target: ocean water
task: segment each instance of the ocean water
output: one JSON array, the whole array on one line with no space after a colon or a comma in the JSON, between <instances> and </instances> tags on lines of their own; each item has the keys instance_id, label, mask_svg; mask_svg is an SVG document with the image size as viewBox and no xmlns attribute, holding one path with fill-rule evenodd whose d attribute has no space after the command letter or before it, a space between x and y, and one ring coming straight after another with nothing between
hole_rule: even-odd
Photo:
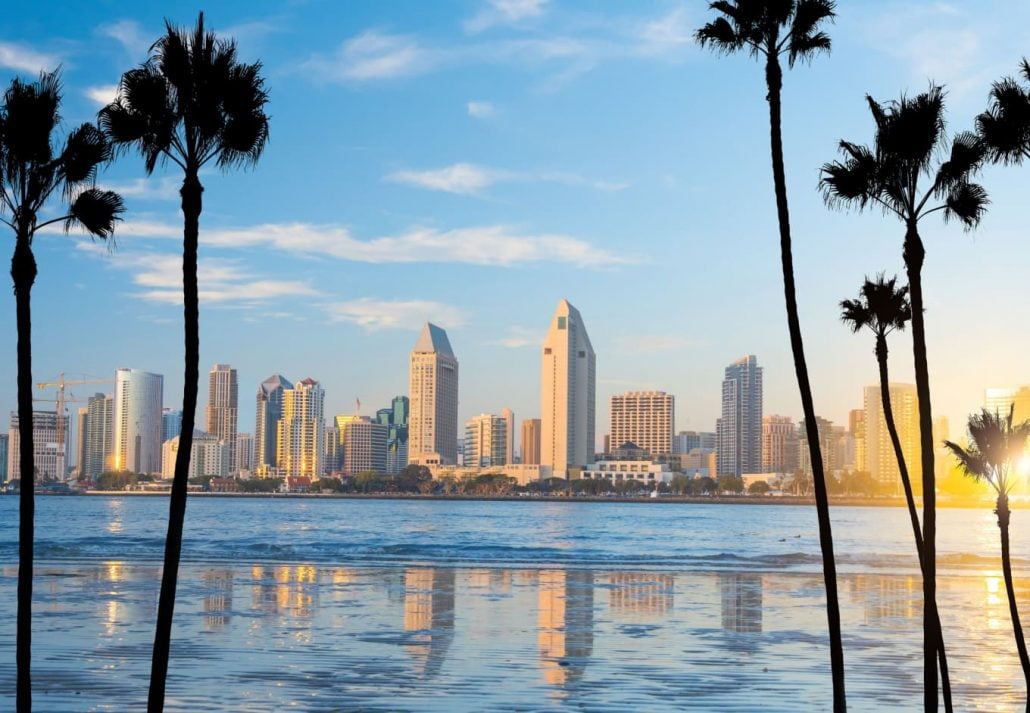
<instances>
[{"instance_id":1,"label":"ocean water","mask_svg":"<svg viewBox=\"0 0 1030 713\"><path fill-rule=\"evenodd\" d=\"M703 505L644 503L196 498L190 499L177 601L167 710L588 710L828 711L830 697L824 597L814 508L807 506ZM163 497L38 497L34 635L34 686L37 711L136 710L145 700L167 514ZM855 710L918 710L921 706L921 584L904 508L833 508L850 709ZM1000 569L997 525L989 508L939 512L939 597L958 710L1020 710L1026 694L1016 655ZM15 589L17 570L17 498L0 496L0 596L9 615L0 619L0 710L13 707ZM1015 511L1012 532L1018 599L1030 619L1030 511Z\"/></svg>"}]
</instances>

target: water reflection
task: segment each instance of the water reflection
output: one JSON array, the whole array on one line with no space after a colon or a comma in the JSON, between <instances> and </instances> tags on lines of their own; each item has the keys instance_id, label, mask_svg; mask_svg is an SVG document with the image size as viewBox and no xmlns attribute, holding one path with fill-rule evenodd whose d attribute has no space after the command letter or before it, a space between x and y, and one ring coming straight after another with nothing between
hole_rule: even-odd
<instances>
[{"instance_id":1,"label":"water reflection","mask_svg":"<svg viewBox=\"0 0 1030 713\"><path fill-rule=\"evenodd\" d=\"M593 648L593 633L594 617L593 607L594 573L588 570L545 570L538 573L538 643L541 668L545 682L558 686L563 686L582 677Z\"/></svg>"},{"instance_id":2,"label":"water reflection","mask_svg":"<svg viewBox=\"0 0 1030 713\"><path fill-rule=\"evenodd\" d=\"M270 614L282 614L304 619L310 619L315 611L317 588L316 568L310 565L276 565L268 566L254 565L251 569L251 605L253 609Z\"/></svg>"},{"instance_id":3,"label":"water reflection","mask_svg":"<svg viewBox=\"0 0 1030 713\"><path fill-rule=\"evenodd\" d=\"M405 572L404 631L410 633L405 649L411 659L415 676L420 679L432 678L439 672L454 634L455 602L455 573L453 569L408 568Z\"/></svg>"},{"instance_id":4,"label":"water reflection","mask_svg":"<svg viewBox=\"0 0 1030 713\"><path fill-rule=\"evenodd\" d=\"M202 583L207 591L202 604L202 610L204 614L204 629L210 632L223 630L230 621L232 609L233 571L227 567L220 569L209 569L202 573L201 578Z\"/></svg>"},{"instance_id":5,"label":"water reflection","mask_svg":"<svg viewBox=\"0 0 1030 713\"><path fill-rule=\"evenodd\" d=\"M722 626L724 630L736 633L761 633L763 621L763 586L762 575L757 573L720 573L718 577L721 597Z\"/></svg>"},{"instance_id":6,"label":"water reflection","mask_svg":"<svg viewBox=\"0 0 1030 713\"><path fill-rule=\"evenodd\" d=\"M623 615L634 615L641 619L659 619L673 609L675 579L673 574L640 572L612 572L607 577L610 586L608 602L611 612Z\"/></svg>"}]
</instances>

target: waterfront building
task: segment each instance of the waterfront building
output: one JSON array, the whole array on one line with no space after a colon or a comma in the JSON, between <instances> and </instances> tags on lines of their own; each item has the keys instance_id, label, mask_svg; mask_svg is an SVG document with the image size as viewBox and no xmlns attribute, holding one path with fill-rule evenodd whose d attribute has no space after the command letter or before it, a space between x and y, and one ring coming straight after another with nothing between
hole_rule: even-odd
<instances>
[{"instance_id":1,"label":"waterfront building","mask_svg":"<svg viewBox=\"0 0 1030 713\"><path fill-rule=\"evenodd\" d=\"M798 467L798 430L792 418L785 416L772 415L763 417L762 424L762 473L793 473Z\"/></svg>"},{"instance_id":2,"label":"waterfront building","mask_svg":"<svg viewBox=\"0 0 1030 713\"><path fill-rule=\"evenodd\" d=\"M827 419L817 416L816 421L824 472L828 476L838 473L844 469L847 453L847 431L841 426L837 426ZM808 479L813 476L809 444L804 419L797 426L797 454L798 466Z\"/></svg>"},{"instance_id":3,"label":"waterfront building","mask_svg":"<svg viewBox=\"0 0 1030 713\"><path fill-rule=\"evenodd\" d=\"M236 473L251 473L254 469L254 438L252 434L245 432L238 432L236 440L236 453L235 457ZM230 475L234 475L231 471Z\"/></svg>"},{"instance_id":4,"label":"waterfront building","mask_svg":"<svg viewBox=\"0 0 1030 713\"><path fill-rule=\"evenodd\" d=\"M1007 417L1011 408L1013 415L1013 423L1017 424L1030 419L1030 386L1023 386L1019 388L986 388L984 396L984 409L1003 417Z\"/></svg>"},{"instance_id":5,"label":"waterfront building","mask_svg":"<svg viewBox=\"0 0 1030 713\"><path fill-rule=\"evenodd\" d=\"M499 466L507 464L507 457L508 447L507 436L510 420L502 416L487 414L482 414L471 419L466 423L464 449L464 466L480 467Z\"/></svg>"},{"instance_id":6,"label":"waterfront building","mask_svg":"<svg viewBox=\"0 0 1030 713\"><path fill-rule=\"evenodd\" d=\"M387 441L389 427L367 417L358 416L347 424L343 439L343 475L353 476L365 471L380 473L386 473Z\"/></svg>"},{"instance_id":7,"label":"waterfront building","mask_svg":"<svg viewBox=\"0 0 1030 713\"><path fill-rule=\"evenodd\" d=\"M194 429L188 473L188 478L200 477L225 478L229 476L230 461L229 444L214 435L198 429ZM178 435L162 444L162 465L161 474L164 479L174 478L176 460L180 438Z\"/></svg>"},{"instance_id":8,"label":"waterfront building","mask_svg":"<svg viewBox=\"0 0 1030 713\"><path fill-rule=\"evenodd\" d=\"M129 368L119 368L116 373L113 426L113 470L145 474L154 474L161 472L161 456L163 380L162 375Z\"/></svg>"},{"instance_id":9,"label":"waterfront building","mask_svg":"<svg viewBox=\"0 0 1030 713\"><path fill-rule=\"evenodd\" d=\"M755 355L747 355L726 367L724 380L722 384L722 401L721 416L717 425L717 466L719 474L733 475L738 477L745 473L762 472L762 425L763 389L762 384L763 370L758 364Z\"/></svg>"},{"instance_id":10,"label":"waterfront building","mask_svg":"<svg viewBox=\"0 0 1030 713\"><path fill-rule=\"evenodd\" d=\"M522 447L521 456L521 463L529 465L540 465L541 452L541 419L523 419L521 429L522 433L521 440Z\"/></svg>"},{"instance_id":11,"label":"waterfront building","mask_svg":"<svg viewBox=\"0 0 1030 713\"><path fill-rule=\"evenodd\" d=\"M283 411L283 393L294 388L292 383L279 374L273 374L260 384L257 391L254 445L254 469L257 474L263 476L278 466L277 456L279 427Z\"/></svg>"},{"instance_id":12,"label":"waterfront building","mask_svg":"<svg viewBox=\"0 0 1030 713\"><path fill-rule=\"evenodd\" d=\"M226 364L215 364L209 375L209 395L206 410L205 428L208 434L214 436L228 445L229 460L229 473L235 473L238 468L236 462L236 443L238 423L238 395L237 370Z\"/></svg>"},{"instance_id":13,"label":"waterfront building","mask_svg":"<svg viewBox=\"0 0 1030 713\"><path fill-rule=\"evenodd\" d=\"M182 411L166 407L162 409L162 432L161 439L162 443L174 437L180 435L182 420Z\"/></svg>"},{"instance_id":14,"label":"waterfront building","mask_svg":"<svg viewBox=\"0 0 1030 713\"><path fill-rule=\"evenodd\" d=\"M673 439L673 452L678 453L688 453L693 450L698 449L709 451L716 451L717 447L717 434L714 432L680 431Z\"/></svg>"},{"instance_id":15,"label":"waterfront building","mask_svg":"<svg viewBox=\"0 0 1030 713\"><path fill-rule=\"evenodd\" d=\"M612 460L602 460L586 466L581 473L582 479L605 480L613 484L632 480L646 484L653 487L656 483L670 482L674 474L668 463L656 462L649 459L630 460L614 459Z\"/></svg>"},{"instance_id":16,"label":"waterfront building","mask_svg":"<svg viewBox=\"0 0 1030 713\"><path fill-rule=\"evenodd\" d=\"M387 439L386 473L392 475L396 475L408 465L409 436L409 424L410 402L407 396L397 396L392 401L391 414Z\"/></svg>"},{"instance_id":17,"label":"waterfront building","mask_svg":"<svg viewBox=\"0 0 1030 713\"><path fill-rule=\"evenodd\" d=\"M515 462L515 423L514 412L509 408L502 409L502 417L505 421L505 436L506 440L505 461L506 464L511 464Z\"/></svg>"},{"instance_id":18,"label":"waterfront building","mask_svg":"<svg viewBox=\"0 0 1030 713\"><path fill-rule=\"evenodd\" d=\"M458 364L445 330L427 321L410 355L409 391L410 405L408 440L408 461L419 464L457 464L458 446Z\"/></svg>"},{"instance_id":19,"label":"waterfront building","mask_svg":"<svg viewBox=\"0 0 1030 713\"><path fill-rule=\"evenodd\" d=\"M301 476L316 479L323 474L322 464L325 434L324 415L324 391L315 379L307 378L295 384L293 388L282 390L282 415L278 425L277 453L276 464L282 474L287 477Z\"/></svg>"},{"instance_id":20,"label":"waterfront building","mask_svg":"<svg viewBox=\"0 0 1030 713\"><path fill-rule=\"evenodd\" d=\"M114 398L110 395L98 393L88 398L85 431L79 434L84 446L82 459L79 472L80 478L92 482L96 480L99 475L112 467L113 448Z\"/></svg>"},{"instance_id":21,"label":"waterfront building","mask_svg":"<svg viewBox=\"0 0 1030 713\"><path fill-rule=\"evenodd\" d=\"M65 444L60 444L60 433L67 433L67 417L50 411L34 411L32 420L33 440L33 460L36 483L62 481L66 480L66 459ZM21 480L22 475L20 467L20 444L19 419L17 411L11 411L10 424L7 437L7 480Z\"/></svg>"},{"instance_id":22,"label":"waterfront building","mask_svg":"<svg viewBox=\"0 0 1030 713\"><path fill-rule=\"evenodd\" d=\"M893 446L887 428L882 406L880 386L876 385L864 388L865 424L865 449L866 469L876 481L887 486L900 489L900 474ZM907 468L913 483L921 482L920 474L922 469L918 412L918 400L915 384L891 383L889 387L891 407Z\"/></svg>"},{"instance_id":23,"label":"waterfront building","mask_svg":"<svg viewBox=\"0 0 1030 713\"><path fill-rule=\"evenodd\" d=\"M336 425L335 421L326 425L325 430L323 460L323 473L327 475L334 473L342 472L342 463L343 445L339 427Z\"/></svg>"},{"instance_id":24,"label":"waterfront building","mask_svg":"<svg viewBox=\"0 0 1030 713\"><path fill-rule=\"evenodd\" d=\"M595 437L596 358L580 312L563 298L558 304L542 348L541 411L541 448L540 463L551 467L555 477L568 477L569 468L584 466L594 459Z\"/></svg>"},{"instance_id":25,"label":"waterfront building","mask_svg":"<svg viewBox=\"0 0 1030 713\"><path fill-rule=\"evenodd\" d=\"M629 392L612 396L610 402L610 449L619 449L626 443L634 443L655 457L671 453L674 428L674 397L662 391L646 391L642 392Z\"/></svg>"},{"instance_id":26,"label":"waterfront building","mask_svg":"<svg viewBox=\"0 0 1030 713\"><path fill-rule=\"evenodd\" d=\"M87 421L88 408L84 407L79 407L77 413L77 453L76 468L78 477L81 477L85 460Z\"/></svg>"},{"instance_id":27,"label":"waterfront building","mask_svg":"<svg viewBox=\"0 0 1030 713\"><path fill-rule=\"evenodd\" d=\"M8 480L8 475L9 471L8 466L9 440L10 436L6 433L0 434L0 483L6 483Z\"/></svg>"},{"instance_id":28,"label":"waterfront building","mask_svg":"<svg viewBox=\"0 0 1030 713\"><path fill-rule=\"evenodd\" d=\"M853 471L867 471L866 445L865 409L854 409L849 412L849 424L848 428L853 444L853 456L850 463L850 469Z\"/></svg>"}]
</instances>

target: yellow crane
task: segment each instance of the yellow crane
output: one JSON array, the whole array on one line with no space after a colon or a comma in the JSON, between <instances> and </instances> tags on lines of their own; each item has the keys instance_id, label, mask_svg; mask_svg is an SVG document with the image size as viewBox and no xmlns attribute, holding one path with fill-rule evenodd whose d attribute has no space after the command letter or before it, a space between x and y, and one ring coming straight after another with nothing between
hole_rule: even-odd
<instances>
[{"instance_id":1,"label":"yellow crane","mask_svg":"<svg viewBox=\"0 0 1030 713\"><path fill-rule=\"evenodd\" d=\"M65 449L65 425L67 418L63 419L60 417L65 416L65 404L69 401L80 401L73 397L68 399L65 395L66 387L70 385L113 383L113 379L89 379L67 380L63 371L56 382L40 382L36 384L37 389L57 388L56 398L52 400L55 404L55 410L57 417L57 429L58 445L63 453ZM34 399L34 401L52 401L49 399Z\"/></svg>"}]
</instances>

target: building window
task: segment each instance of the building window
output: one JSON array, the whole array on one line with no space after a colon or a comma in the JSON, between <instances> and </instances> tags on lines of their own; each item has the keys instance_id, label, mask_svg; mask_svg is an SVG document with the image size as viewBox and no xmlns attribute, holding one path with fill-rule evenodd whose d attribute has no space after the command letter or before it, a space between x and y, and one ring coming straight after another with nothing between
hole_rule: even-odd
<instances>
[{"instance_id":1,"label":"building window","mask_svg":"<svg viewBox=\"0 0 1030 713\"><path fill-rule=\"evenodd\" d=\"M585 351L582 351L582 350L578 352L578 356L581 358L584 358L585 356Z\"/></svg>"},{"instance_id":2,"label":"building window","mask_svg":"<svg viewBox=\"0 0 1030 713\"><path fill-rule=\"evenodd\" d=\"M566 330L566 317L560 315L558 318L557 328L560 330Z\"/></svg>"},{"instance_id":3,"label":"building window","mask_svg":"<svg viewBox=\"0 0 1030 713\"><path fill-rule=\"evenodd\" d=\"M552 349L550 348L545 348L544 350L544 354L546 355L550 355L552 353Z\"/></svg>"}]
</instances>

